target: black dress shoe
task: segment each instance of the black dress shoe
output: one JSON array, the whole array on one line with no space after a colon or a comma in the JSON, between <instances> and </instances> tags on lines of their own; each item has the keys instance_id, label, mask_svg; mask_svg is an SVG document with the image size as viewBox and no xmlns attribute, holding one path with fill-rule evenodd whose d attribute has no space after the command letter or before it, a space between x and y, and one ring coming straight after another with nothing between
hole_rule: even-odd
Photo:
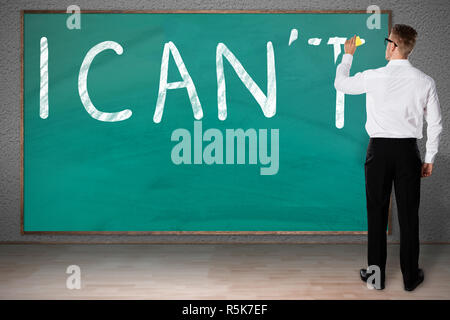
<instances>
[{"instance_id":1,"label":"black dress shoe","mask_svg":"<svg viewBox=\"0 0 450 320\"><path fill-rule=\"evenodd\" d=\"M417 286L423 282L424 278L424 274L422 269L419 269L418 272L418 278L413 284L409 285L406 285L405 283L404 289L407 291L413 291Z\"/></svg>"},{"instance_id":2,"label":"black dress shoe","mask_svg":"<svg viewBox=\"0 0 450 320\"><path fill-rule=\"evenodd\" d=\"M360 269L360 276L362 281L367 282L368 277L367 272L367 270L365 269Z\"/></svg>"},{"instance_id":3,"label":"black dress shoe","mask_svg":"<svg viewBox=\"0 0 450 320\"><path fill-rule=\"evenodd\" d=\"M368 274L366 269L360 269L360 277L362 281L367 282L368 278L372 275L370 274ZM385 287L384 281L382 281L380 285L380 288L375 288L377 287L373 286L375 289L380 290L384 289Z\"/></svg>"}]
</instances>

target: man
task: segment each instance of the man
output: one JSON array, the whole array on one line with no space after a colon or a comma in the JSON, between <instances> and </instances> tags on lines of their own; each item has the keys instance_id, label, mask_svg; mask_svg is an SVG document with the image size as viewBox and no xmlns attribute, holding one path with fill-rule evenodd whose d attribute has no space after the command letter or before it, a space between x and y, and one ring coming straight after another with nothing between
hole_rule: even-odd
<instances>
[{"instance_id":1,"label":"man","mask_svg":"<svg viewBox=\"0 0 450 320\"><path fill-rule=\"evenodd\" d=\"M408 59L416 41L417 33L412 27L397 23L391 30L389 37L385 39L386 47L385 58L389 61L386 66L357 73L350 78L349 73L356 48L356 35L345 42L345 53L336 71L335 88L346 94L366 94L367 121L365 127L370 137L366 156L365 169L368 228L368 262L369 270L360 269L360 278L367 282L373 270L379 268L379 281L375 289L384 289L386 257L386 234L390 196L393 181L397 206L400 229L400 261L405 291L413 291L424 279L423 270L418 268L419 252L419 235L418 216L420 197L420 187L421 177L431 176L442 129L441 113L434 80L413 66ZM427 134L426 151L423 164L416 140L422 138L423 116L427 122Z\"/></svg>"}]
</instances>

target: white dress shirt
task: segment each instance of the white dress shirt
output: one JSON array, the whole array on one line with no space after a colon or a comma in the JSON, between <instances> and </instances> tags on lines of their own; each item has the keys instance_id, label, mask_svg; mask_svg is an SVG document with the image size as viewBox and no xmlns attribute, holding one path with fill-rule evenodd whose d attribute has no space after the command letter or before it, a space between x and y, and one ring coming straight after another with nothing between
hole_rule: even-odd
<instances>
[{"instance_id":1,"label":"white dress shirt","mask_svg":"<svg viewBox=\"0 0 450 320\"><path fill-rule=\"evenodd\" d=\"M434 80L411 64L408 59L398 59L390 60L386 66L376 69L372 69L356 73L353 77L349 76L353 55L347 53L343 55L341 63L337 67L334 85L337 91L353 95L366 93L366 104L367 120L365 126L367 132L370 137L387 137L404 138L413 137L422 139L423 117L427 122L427 135L426 150L424 163L433 163L437 154L442 126L441 111Z\"/></svg>"}]
</instances>

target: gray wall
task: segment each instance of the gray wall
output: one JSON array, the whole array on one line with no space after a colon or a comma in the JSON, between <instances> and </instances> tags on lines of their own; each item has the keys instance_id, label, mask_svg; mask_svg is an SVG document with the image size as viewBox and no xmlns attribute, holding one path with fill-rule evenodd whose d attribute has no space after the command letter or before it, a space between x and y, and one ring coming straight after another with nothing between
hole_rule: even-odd
<instances>
[{"instance_id":1,"label":"gray wall","mask_svg":"<svg viewBox=\"0 0 450 320\"><path fill-rule=\"evenodd\" d=\"M41 236L20 234L20 121L21 117L20 94L20 9L55 9L64 10L71 4L78 4L82 9L167 10L184 9L188 10L201 9L252 9L273 10L277 9L294 10L365 10L373 1L334 0L330 1L295 1L291 0L275 1L229 1L225 0L207 1L201 0L165 1L107 1L101 0L79 1L33 1L1 0L0 19L1 40L0 47L2 58L0 62L1 83L0 90L0 241L5 242L31 241L38 242L224 242L366 242L366 235L349 235L245 236L199 236L191 235L175 236L171 235L163 236L97 236L63 235ZM409 61L417 67L435 79L443 116L443 130L439 152L435 161L433 176L422 179L420 221L420 236L422 242L450 242L450 225L449 221L450 207L450 177L449 116L447 109L450 101L450 94L448 89L450 72L449 65L450 44L449 40L450 28L448 23L450 14L450 0L421 0L417 1L399 0L397 1L379 1L375 3L382 9L393 10L392 23L402 23L414 26L418 32L418 43ZM393 232L389 239L390 243L399 241L399 229L397 219L397 210L394 194L393 203ZM423 139L419 141L419 147L423 158L425 150L426 131Z\"/></svg>"}]
</instances>

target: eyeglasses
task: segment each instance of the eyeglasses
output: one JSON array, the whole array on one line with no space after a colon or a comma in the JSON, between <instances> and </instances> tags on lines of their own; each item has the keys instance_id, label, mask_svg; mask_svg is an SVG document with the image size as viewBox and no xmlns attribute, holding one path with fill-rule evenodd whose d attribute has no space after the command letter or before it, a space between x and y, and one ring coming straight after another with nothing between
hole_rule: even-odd
<instances>
[{"instance_id":1,"label":"eyeglasses","mask_svg":"<svg viewBox=\"0 0 450 320\"><path fill-rule=\"evenodd\" d=\"M393 43L395 47L398 47L398 45L393 41L387 38L385 38L384 41L385 47L387 44L387 42L389 42Z\"/></svg>"}]
</instances>

